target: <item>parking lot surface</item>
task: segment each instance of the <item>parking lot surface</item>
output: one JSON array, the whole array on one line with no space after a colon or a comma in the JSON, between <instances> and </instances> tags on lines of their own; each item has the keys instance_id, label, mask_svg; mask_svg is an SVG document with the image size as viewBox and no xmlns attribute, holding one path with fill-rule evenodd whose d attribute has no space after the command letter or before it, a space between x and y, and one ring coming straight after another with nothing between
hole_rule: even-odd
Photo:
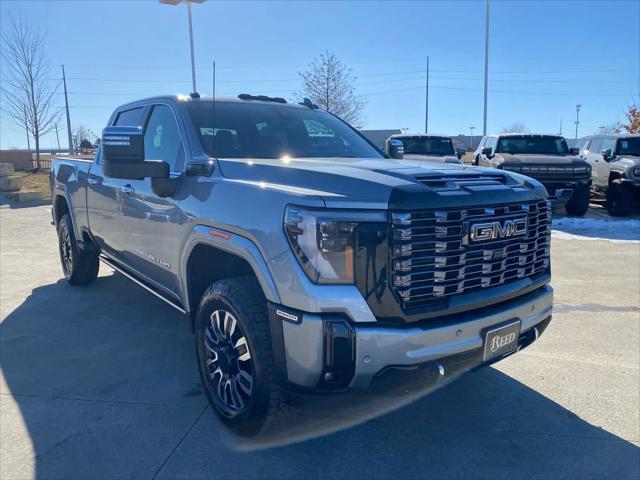
<instances>
[{"instance_id":1,"label":"parking lot surface","mask_svg":"<svg viewBox=\"0 0 640 480\"><path fill-rule=\"evenodd\" d=\"M97 283L87 288L73 288L61 280L56 238L48 207L14 208L0 206L0 365L0 479L43 478L289 478L312 477L359 478L640 478L640 220L610 221L596 211L588 222L560 221L552 241L553 285L556 293L554 319L540 341L524 351L490 367L466 375L431 394L368 421L361 421L400 404L400 391L377 392L378 399L324 399L300 409L277 435L260 443L242 442L224 433L201 391L195 363L194 340L180 315L103 265Z\"/></svg>"}]
</instances>

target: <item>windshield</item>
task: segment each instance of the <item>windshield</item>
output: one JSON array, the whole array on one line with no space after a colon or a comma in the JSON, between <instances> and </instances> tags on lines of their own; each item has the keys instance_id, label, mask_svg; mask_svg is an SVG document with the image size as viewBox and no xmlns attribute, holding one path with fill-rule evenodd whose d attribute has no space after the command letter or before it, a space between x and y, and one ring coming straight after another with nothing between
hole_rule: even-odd
<instances>
[{"instance_id":1,"label":"windshield","mask_svg":"<svg viewBox=\"0 0 640 480\"><path fill-rule=\"evenodd\" d=\"M496 151L499 153L522 154L537 154L560 155L565 155L569 153L565 138L556 136L532 135L519 135L517 136L509 136L500 138Z\"/></svg>"},{"instance_id":2,"label":"windshield","mask_svg":"<svg viewBox=\"0 0 640 480\"><path fill-rule=\"evenodd\" d=\"M382 154L372 146L355 131L335 116L323 111L304 108L293 108L276 104L265 104L237 102L217 102L215 106L215 127L213 123L212 101L188 102L187 108L205 152L211 157L235 158L330 157L375 158L384 158Z\"/></svg>"},{"instance_id":3,"label":"windshield","mask_svg":"<svg viewBox=\"0 0 640 480\"><path fill-rule=\"evenodd\" d=\"M616 154L619 155L625 155L640 156L640 137L633 137L629 138L623 138L618 140Z\"/></svg>"},{"instance_id":4,"label":"windshield","mask_svg":"<svg viewBox=\"0 0 640 480\"><path fill-rule=\"evenodd\" d=\"M395 139L400 140L403 144L405 154L425 155L436 156L455 155L454 147L451 139L447 137L442 137L432 136L428 137L422 136L410 136L406 137L392 137Z\"/></svg>"}]
</instances>

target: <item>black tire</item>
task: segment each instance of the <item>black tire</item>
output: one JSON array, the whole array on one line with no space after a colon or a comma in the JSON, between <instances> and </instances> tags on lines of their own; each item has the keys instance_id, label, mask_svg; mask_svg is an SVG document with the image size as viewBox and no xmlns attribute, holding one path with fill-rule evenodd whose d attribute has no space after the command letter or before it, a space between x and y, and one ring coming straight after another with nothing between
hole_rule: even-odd
<instances>
[{"instance_id":1,"label":"black tire","mask_svg":"<svg viewBox=\"0 0 640 480\"><path fill-rule=\"evenodd\" d=\"M211 404L221 420L239 435L247 437L256 435L271 428L285 412L285 403L275 367L266 301L260 286L253 277L236 277L218 281L212 284L202 296L196 317L196 349L202 385ZM237 322L229 339L226 316L224 321L219 319L227 313ZM246 354L244 349L235 346L242 343L242 338L248 348L249 358L241 361ZM251 378L251 383L246 380L247 372ZM238 330L243 337L238 336Z\"/></svg>"},{"instance_id":2,"label":"black tire","mask_svg":"<svg viewBox=\"0 0 640 480\"><path fill-rule=\"evenodd\" d=\"M633 205L633 200L634 200L632 191L620 182L612 181L607 192L607 210L611 216L625 216L630 213Z\"/></svg>"},{"instance_id":3,"label":"black tire","mask_svg":"<svg viewBox=\"0 0 640 480\"><path fill-rule=\"evenodd\" d=\"M70 216L67 212L61 218L58 223L58 238L60 258L64 275L68 282L73 285L81 286L91 284L96 278L99 271L99 259L96 253L84 251L78 248Z\"/></svg>"},{"instance_id":4,"label":"black tire","mask_svg":"<svg viewBox=\"0 0 640 480\"><path fill-rule=\"evenodd\" d=\"M575 189L569 201L565 205L565 209L568 215L575 216L584 216L589 208L590 192L588 187L583 187L581 188Z\"/></svg>"}]
</instances>

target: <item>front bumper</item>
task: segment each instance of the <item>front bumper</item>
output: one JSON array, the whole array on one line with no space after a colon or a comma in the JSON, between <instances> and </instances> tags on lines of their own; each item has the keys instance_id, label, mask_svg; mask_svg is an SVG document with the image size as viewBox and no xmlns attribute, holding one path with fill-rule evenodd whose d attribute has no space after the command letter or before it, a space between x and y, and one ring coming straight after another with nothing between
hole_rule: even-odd
<instances>
[{"instance_id":1,"label":"front bumper","mask_svg":"<svg viewBox=\"0 0 640 480\"><path fill-rule=\"evenodd\" d=\"M482 348L483 342L482 332L488 327L516 319L522 320L521 339L538 338L531 333L535 327L550 319L552 312L553 289L547 285L529 293L498 304L441 318L429 319L409 326L395 327L380 326L375 323L349 323L345 316L338 314L318 314L280 309L298 318L294 320L276 314L277 306L271 308L271 327L277 364L284 380L295 385L312 389L331 389L331 384L326 381L334 368L333 361L338 358L341 364L335 368L341 372L350 370L349 380L344 386L362 388L368 387L377 375L390 368L407 368L455 357L462 354L475 352ZM327 325L333 322L347 325L353 338L347 341L338 334L338 343L327 338ZM340 349L346 348L352 341L353 351L351 356ZM482 364L482 356L471 363ZM353 362L350 369L345 367L347 361Z\"/></svg>"}]
</instances>

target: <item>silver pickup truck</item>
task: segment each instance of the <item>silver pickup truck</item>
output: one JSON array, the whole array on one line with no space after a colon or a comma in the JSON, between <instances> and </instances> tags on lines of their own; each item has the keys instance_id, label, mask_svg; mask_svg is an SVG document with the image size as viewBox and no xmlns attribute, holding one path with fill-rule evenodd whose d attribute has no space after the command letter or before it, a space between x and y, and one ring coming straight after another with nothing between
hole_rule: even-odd
<instances>
[{"instance_id":1,"label":"silver pickup truck","mask_svg":"<svg viewBox=\"0 0 640 480\"><path fill-rule=\"evenodd\" d=\"M288 393L338 392L370 386L380 374L415 368L432 373L433 382L500 360L535 341L552 319L552 290L550 286L550 206L544 186L528 177L499 170L443 164L413 163L388 158L345 122L306 101L295 105L278 98L245 95L215 100L194 95L148 98L116 108L103 132L102 146L93 161L56 158L52 164L53 220L59 234L59 252L65 277L74 285L88 285L96 278L101 261L185 315L192 324L202 385L216 412L233 430L251 436L266 429L284 415Z\"/></svg>"}]
</instances>

